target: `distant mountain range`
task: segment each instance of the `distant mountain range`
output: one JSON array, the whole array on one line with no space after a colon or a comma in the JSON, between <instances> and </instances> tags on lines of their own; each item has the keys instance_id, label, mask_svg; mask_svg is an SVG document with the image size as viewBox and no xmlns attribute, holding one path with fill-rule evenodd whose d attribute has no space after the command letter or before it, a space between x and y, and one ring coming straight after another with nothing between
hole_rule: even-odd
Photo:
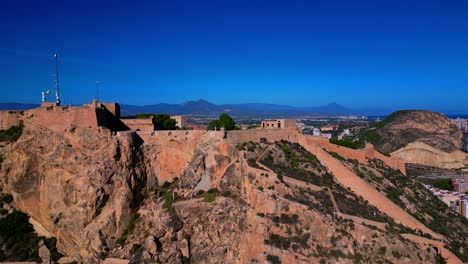
<instances>
[{"instance_id":1,"label":"distant mountain range","mask_svg":"<svg viewBox=\"0 0 468 264\"><path fill-rule=\"evenodd\" d=\"M326 105L315 107L298 107L283 105L259 103L229 104L218 105L201 99L194 101L190 101L179 104L170 104L162 103L142 106L122 104L121 109L122 116L130 116L139 113L167 113L171 115L189 115L197 117L215 117L224 112L228 113L234 117L241 118L278 118L316 116L360 115L387 115L393 111L389 109L366 108L358 109L348 108L336 103L331 103ZM40 106L36 104L5 103L0 103L0 110L24 110L34 108Z\"/></svg>"},{"instance_id":2,"label":"distant mountain range","mask_svg":"<svg viewBox=\"0 0 468 264\"><path fill-rule=\"evenodd\" d=\"M180 104L158 104L141 106L129 105L121 105L121 109L122 115L134 115L138 113L159 113L163 112L173 115L188 115L204 117L215 117L222 113L226 112L235 117L242 118L270 118L293 117L316 116L326 116L349 115L353 114L358 115L387 115L393 111L386 109L353 109L345 107L336 103L331 103L323 106L315 107L296 107L285 105L258 103L228 104L218 105L201 99L194 101L190 101Z\"/></svg>"}]
</instances>

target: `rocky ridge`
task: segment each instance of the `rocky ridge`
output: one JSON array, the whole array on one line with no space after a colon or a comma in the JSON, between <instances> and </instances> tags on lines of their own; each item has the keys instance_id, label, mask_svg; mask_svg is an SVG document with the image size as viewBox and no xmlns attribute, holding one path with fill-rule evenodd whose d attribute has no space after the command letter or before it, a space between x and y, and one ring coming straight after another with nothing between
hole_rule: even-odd
<instances>
[{"instance_id":1,"label":"rocky ridge","mask_svg":"<svg viewBox=\"0 0 468 264\"><path fill-rule=\"evenodd\" d=\"M455 169L462 168L468 165L468 154L461 150L463 142L463 133L452 121L442 114L429 111L416 110L396 111L383 120L374 124L371 128L360 134L358 138L368 141L375 145L376 149L384 153L389 153L406 161L404 162L448 169Z\"/></svg>"},{"instance_id":2,"label":"rocky ridge","mask_svg":"<svg viewBox=\"0 0 468 264\"><path fill-rule=\"evenodd\" d=\"M301 145L285 141L265 143L245 142L237 146L225 140L222 133L199 131L166 131L148 137L131 132L119 132L115 135L105 128L95 129L70 125L64 132L52 130L35 123L33 117L25 125L20 137L15 141L4 143L0 149L1 156L0 183L4 191L12 195L14 207L29 215L35 229L45 236L56 237L58 250L70 260L87 263L104 260L110 263L125 259L132 263L217 263L221 260L227 263L314 263L336 261L343 263L364 262L435 263L443 256L452 264L467 260L466 222L455 215L449 215L459 231L451 234L438 225L441 215L450 213L441 206L438 212L423 213L414 209L432 196L421 190L415 182L377 160L362 163L319 148L312 144ZM372 189L376 196L387 199L401 210L397 215L359 192L363 186ZM348 185L343 174L362 179L362 186ZM422 243L410 236L425 236L430 242ZM406 193L393 193L391 188L403 189ZM448 244L450 251L441 246L445 240Z\"/></svg>"}]
</instances>

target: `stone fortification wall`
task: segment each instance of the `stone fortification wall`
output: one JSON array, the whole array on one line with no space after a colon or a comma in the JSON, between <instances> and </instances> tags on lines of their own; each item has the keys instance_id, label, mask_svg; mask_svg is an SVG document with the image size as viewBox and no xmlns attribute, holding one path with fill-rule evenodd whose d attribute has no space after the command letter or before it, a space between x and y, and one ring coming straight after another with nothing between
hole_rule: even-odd
<instances>
[{"instance_id":1,"label":"stone fortification wall","mask_svg":"<svg viewBox=\"0 0 468 264\"><path fill-rule=\"evenodd\" d=\"M149 118L124 118L120 120L126 125L126 126L132 130L139 131L154 131L154 126L153 122L152 117L147 117Z\"/></svg>"},{"instance_id":2,"label":"stone fortification wall","mask_svg":"<svg viewBox=\"0 0 468 264\"><path fill-rule=\"evenodd\" d=\"M115 118L120 118L120 105L117 103L101 103L102 106L112 114Z\"/></svg>"},{"instance_id":3,"label":"stone fortification wall","mask_svg":"<svg viewBox=\"0 0 468 264\"><path fill-rule=\"evenodd\" d=\"M379 159L383 161L386 165L399 170L404 174L406 174L405 164L403 160L397 157L388 157L378 152L374 148L371 144L367 144L364 150L351 149L333 144L329 143L328 139L309 135L302 135L302 133L299 137L298 143L304 146L305 145L312 144L317 146L330 152L335 152L347 159L355 159L362 163L367 163L369 159Z\"/></svg>"},{"instance_id":4,"label":"stone fortification wall","mask_svg":"<svg viewBox=\"0 0 468 264\"><path fill-rule=\"evenodd\" d=\"M250 141L257 142L261 142L264 138L268 142L272 142L284 140L298 143L304 146L310 144L315 145L330 152L336 152L348 159L355 159L362 163L367 163L369 159L379 159L392 168L400 170L404 174L406 174L405 164L403 160L397 157L387 157L376 151L372 145L368 144L364 150L357 150L344 147L329 143L328 139L309 135L300 134L294 129L254 129L250 130L245 130L227 131L227 140L233 144L238 144Z\"/></svg>"},{"instance_id":5,"label":"stone fortification wall","mask_svg":"<svg viewBox=\"0 0 468 264\"><path fill-rule=\"evenodd\" d=\"M0 130L5 130L13 126L18 126L23 118L24 114L24 111L0 111Z\"/></svg>"},{"instance_id":6,"label":"stone fortification wall","mask_svg":"<svg viewBox=\"0 0 468 264\"><path fill-rule=\"evenodd\" d=\"M96 128L103 126L115 131L128 129L119 119L115 117L113 112L110 112L107 108L103 107L96 108L92 103L87 105L72 107L53 106L47 107L43 107L22 111L0 111L0 129L7 129L15 125L19 125L21 122L32 127L44 127L56 132L62 132L73 127ZM114 106L113 111L119 111L115 108L119 106L116 104L109 104L109 106Z\"/></svg>"},{"instance_id":7,"label":"stone fortification wall","mask_svg":"<svg viewBox=\"0 0 468 264\"><path fill-rule=\"evenodd\" d=\"M81 106L79 107L43 107L22 111L0 111L0 129L7 129L12 126L20 124L22 122L31 127L44 127L56 132L63 132L67 129L69 129L73 126L92 128L97 128L98 126L96 111L92 106Z\"/></svg>"},{"instance_id":8,"label":"stone fortification wall","mask_svg":"<svg viewBox=\"0 0 468 264\"><path fill-rule=\"evenodd\" d=\"M62 132L74 126L92 128L98 128L98 122L96 114L96 110L90 106L81 106L79 107L62 107L42 108L38 108L31 110L33 116L30 120L38 125L45 127L52 130L56 132ZM26 119L25 123L29 121Z\"/></svg>"},{"instance_id":9,"label":"stone fortification wall","mask_svg":"<svg viewBox=\"0 0 468 264\"><path fill-rule=\"evenodd\" d=\"M176 141L180 143L192 141L197 141L200 137L205 136L222 139L223 133L220 131L191 130L166 130L164 131L136 131L136 134L141 138L148 144L162 144L168 142Z\"/></svg>"},{"instance_id":10,"label":"stone fortification wall","mask_svg":"<svg viewBox=\"0 0 468 264\"><path fill-rule=\"evenodd\" d=\"M294 129L251 129L247 130L240 130L228 131L226 136L229 142L234 144L238 144L251 141L256 142L261 142L264 138L268 142L272 142L284 140L292 142L297 142L300 134Z\"/></svg>"}]
</instances>

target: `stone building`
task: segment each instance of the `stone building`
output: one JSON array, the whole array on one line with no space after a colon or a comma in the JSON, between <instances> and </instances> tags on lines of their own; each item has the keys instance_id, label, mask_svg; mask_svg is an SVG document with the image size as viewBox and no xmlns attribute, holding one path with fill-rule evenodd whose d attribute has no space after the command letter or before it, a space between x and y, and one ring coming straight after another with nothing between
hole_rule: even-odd
<instances>
[{"instance_id":1,"label":"stone building","mask_svg":"<svg viewBox=\"0 0 468 264\"><path fill-rule=\"evenodd\" d=\"M136 131L154 131L153 116L148 116L150 117L142 118L121 118L121 121L130 129Z\"/></svg>"},{"instance_id":2,"label":"stone building","mask_svg":"<svg viewBox=\"0 0 468 264\"><path fill-rule=\"evenodd\" d=\"M180 128L180 129L185 128L189 127L188 126L187 119L187 117L182 115L177 115L179 116L171 116L171 118L176 120L176 126Z\"/></svg>"},{"instance_id":3,"label":"stone building","mask_svg":"<svg viewBox=\"0 0 468 264\"><path fill-rule=\"evenodd\" d=\"M262 129L294 129L297 127L295 119L278 119L274 120L266 120L262 121L261 126Z\"/></svg>"},{"instance_id":4,"label":"stone building","mask_svg":"<svg viewBox=\"0 0 468 264\"><path fill-rule=\"evenodd\" d=\"M32 116L37 124L50 130L63 132L68 130L72 127L79 127L94 128L105 127L114 131L122 131L127 129L124 124L120 121L120 106L116 103L106 103L94 101L92 103L79 106L61 106L53 102L43 102L40 107L28 110L20 111L0 111L0 129L7 129L12 126L21 124L25 122L29 122Z\"/></svg>"}]
</instances>

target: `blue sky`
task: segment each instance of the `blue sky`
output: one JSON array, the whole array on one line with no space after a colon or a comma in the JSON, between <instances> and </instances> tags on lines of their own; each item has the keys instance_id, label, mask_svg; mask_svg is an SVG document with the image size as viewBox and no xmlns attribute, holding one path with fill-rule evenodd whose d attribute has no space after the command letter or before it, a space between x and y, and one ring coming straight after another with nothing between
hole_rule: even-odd
<instances>
[{"instance_id":1,"label":"blue sky","mask_svg":"<svg viewBox=\"0 0 468 264\"><path fill-rule=\"evenodd\" d=\"M64 104L89 102L95 95L95 81L100 80L101 99L129 104L176 103L201 98L217 103L263 102L301 106L312 106L336 102L351 107L422 108L440 111L468 111L468 1L375 0L371 1L298 1L228 0L206 1L177 0L163 1L40 1L5 0L0 11L0 85L1 89L0 102L39 102L41 91L54 87L54 50L60 53L60 77Z\"/></svg>"}]
</instances>

